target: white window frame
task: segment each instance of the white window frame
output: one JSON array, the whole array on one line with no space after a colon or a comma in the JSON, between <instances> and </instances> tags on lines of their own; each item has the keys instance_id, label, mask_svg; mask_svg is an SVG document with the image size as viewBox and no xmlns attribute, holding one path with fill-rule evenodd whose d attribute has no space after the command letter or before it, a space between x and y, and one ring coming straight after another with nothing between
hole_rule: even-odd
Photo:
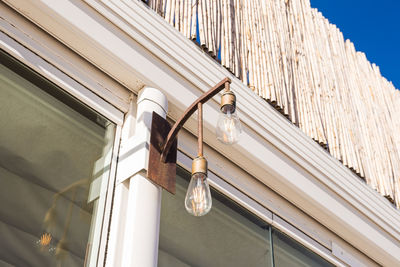
<instances>
[{"instance_id":1,"label":"white window frame","mask_svg":"<svg viewBox=\"0 0 400 267\"><path fill-rule=\"evenodd\" d=\"M364 254L359 251L340 237L303 212L294 204L290 202L263 184L258 181L251 175L232 162L231 160L225 157L212 147L205 145L204 148L208 163L210 184L235 201L276 228L283 232L328 261L338 266L377 266L377 263ZM191 171L191 159L196 156L197 140L187 129L180 132L179 139L178 164L185 169Z\"/></svg>"},{"instance_id":2,"label":"white window frame","mask_svg":"<svg viewBox=\"0 0 400 267\"><path fill-rule=\"evenodd\" d=\"M347 247L346 259L341 259L340 255L334 254L331 249L326 247L311 237L295 226L298 223L304 223L305 218L299 217L290 223L264 206L255 198L251 197L248 193L251 189L245 193L241 189L234 186L236 184L232 181L229 181L229 170L226 172L216 171L211 168L208 172L208 178L209 182L212 187L226 196L273 227L279 230L309 249L329 262L336 266L365 266L371 266L375 264L371 261L364 261L351 255L351 250ZM177 157L177 164L186 170L190 173L191 169L192 161L196 154L190 154L196 152L189 150L188 154L184 153L185 148L192 147L197 141L190 133L184 130L184 133L180 135L180 145ZM221 161L221 158L216 158L213 149L207 146L206 150L207 156L209 162L216 161ZM224 167L230 164L230 169L238 168L227 160L222 160L226 162L220 162L221 165L225 163ZM344 248L346 245L337 240ZM288 205L288 203L283 203L283 205ZM167 194L169 192L162 192ZM235 172L238 174L241 172Z\"/></svg>"},{"instance_id":3,"label":"white window frame","mask_svg":"<svg viewBox=\"0 0 400 267\"><path fill-rule=\"evenodd\" d=\"M110 167L108 179L108 183L103 183L98 193L101 196L99 206L104 208L97 211L101 219L96 221L94 228L98 234L94 236L94 243L100 244L97 249L92 250L96 255L93 259L87 266L99 266L104 260L110 217L111 213L112 195L114 187L116 174L116 168L124 113L113 106L92 92L103 88L92 88L88 89L67 74L45 60L39 55L31 50L38 49L48 57L56 57L49 51L42 47L38 47L38 44L8 23L2 20L1 26L12 30L13 36L23 38L24 46L3 31L0 31L0 48L7 53L22 63L28 66L41 75L55 84L68 93L75 97L79 101L85 104L102 115L116 125L115 129ZM29 49L26 45L31 46ZM79 70L75 70L77 74ZM69 63L65 62L66 66Z\"/></svg>"}]
</instances>

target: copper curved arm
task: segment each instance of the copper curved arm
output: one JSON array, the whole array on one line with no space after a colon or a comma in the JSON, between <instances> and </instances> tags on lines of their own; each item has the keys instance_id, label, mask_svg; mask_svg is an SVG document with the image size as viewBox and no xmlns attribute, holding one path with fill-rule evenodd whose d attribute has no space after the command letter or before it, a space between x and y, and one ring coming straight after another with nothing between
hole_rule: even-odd
<instances>
[{"instance_id":1,"label":"copper curved arm","mask_svg":"<svg viewBox=\"0 0 400 267\"><path fill-rule=\"evenodd\" d=\"M179 131L192 114L197 110L199 102L203 104L217 94L223 89L229 90L229 86L231 82L230 78L225 78L208 91L201 96L189 107L187 109L180 119L176 121L176 122L173 126L169 132L164 145L162 149L161 160L162 162L166 162L166 159L170 149Z\"/></svg>"}]
</instances>

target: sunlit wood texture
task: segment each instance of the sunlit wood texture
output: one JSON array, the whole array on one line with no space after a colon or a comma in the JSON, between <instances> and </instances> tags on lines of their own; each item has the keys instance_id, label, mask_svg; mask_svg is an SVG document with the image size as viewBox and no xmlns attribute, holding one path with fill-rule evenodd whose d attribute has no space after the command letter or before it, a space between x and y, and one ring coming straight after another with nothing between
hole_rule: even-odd
<instances>
[{"instance_id":1,"label":"sunlit wood texture","mask_svg":"<svg viewBox=\"0 0 400 267\"><path fill-rule=\"evenodd\" d=\"M365 179L367 183L399 207L400 203L399 187L400 167L400 92L380 74L379 68L368 61L364 53L356 51L353 44L348 40L344 40L342 33L316 10L311 8L308 0L149 0L148 5L185 36L197 41L210 55L218 60L253 91L273 105L309 136L328 149L329 153Z\"/></svg>"}]
</instances>

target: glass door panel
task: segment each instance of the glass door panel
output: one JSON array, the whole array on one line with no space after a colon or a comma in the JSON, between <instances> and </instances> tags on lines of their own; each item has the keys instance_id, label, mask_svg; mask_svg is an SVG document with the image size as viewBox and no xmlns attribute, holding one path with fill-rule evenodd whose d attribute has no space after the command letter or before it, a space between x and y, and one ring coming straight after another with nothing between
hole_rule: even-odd
<instances>
[{"instance_id":1,"label":"glass door panel","mask_svg":"<svg viewBox=\"0 0 400 267\"><path fill-rule=\"evenodd\" d=\"M317 267L334 266L318 255L282 233L276 230L272 230L272 235L274 254L274 262L276 267L288 267L292 266Z\"/></svg>"},{"instance_id":2,"label":"glass door panel","mask_svg":"<svg viewBox=\"0 0 400 267\"><path fill-rule=\"evenodd\" d=\"M96 264L104 208L105 192L108 182L112 147L115 129L114 125L98 114L80 103L49 82L3 53L0 53L0 149L0 266L80 266Z\"/></svg>"},{"instance_id":3,"label":"glass door panel","mask_svg":"<svg viewBox=\"0 0 400 267\"><path fill-rule=\"evenodd\" d=\"M184 206L184 199L190 174L182 169L178 169L176 191L175 196L165 192L162 197L162 201L158 266L162 267L205 266L209 267L218 266L242 267L271 266L271 259L268 226L262 221L247 212L242 208L216 191L212 191L213 201L213 209L203 217L195 217L188 214Z\"/></svg>"}]
</instances>

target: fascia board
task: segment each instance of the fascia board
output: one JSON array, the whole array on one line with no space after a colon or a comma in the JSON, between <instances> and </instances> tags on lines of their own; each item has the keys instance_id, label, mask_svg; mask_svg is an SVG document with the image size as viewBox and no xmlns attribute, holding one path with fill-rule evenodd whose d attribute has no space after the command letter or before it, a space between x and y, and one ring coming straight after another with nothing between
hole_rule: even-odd
<instances>
[{"instance_id":1,"label":"fascia board","mask_svg":"<svg viewBox=\"0 0 400 267\"><path fill-rule=\"evenodd\" d=\"M264 183L275 190L336 233L341 234L344 239L382 264L391 265L400 263L399 233L400 215L386 200L362 182L349 170L328 154L314 142L267 104L235 79L231 86L237 94L241 116L245 128L242 140L234 147L227 149L206 135L207 143L229 157L232 161ZM128 76L134 74L150 85L163 89L176 109L169 114L173 117L199 95L224 77L232 75L216 63L192 43L175 30L141 2L131 1L101 3L96 1L87 1L100 15L78 1L53 1L47 0L33 3L17 0L8 2L13 6L90 61L121 82L129 87ZM216 120L218 106L215 101L205 107L205 125L211 133Z\"/></svg>"}]
</instances>

